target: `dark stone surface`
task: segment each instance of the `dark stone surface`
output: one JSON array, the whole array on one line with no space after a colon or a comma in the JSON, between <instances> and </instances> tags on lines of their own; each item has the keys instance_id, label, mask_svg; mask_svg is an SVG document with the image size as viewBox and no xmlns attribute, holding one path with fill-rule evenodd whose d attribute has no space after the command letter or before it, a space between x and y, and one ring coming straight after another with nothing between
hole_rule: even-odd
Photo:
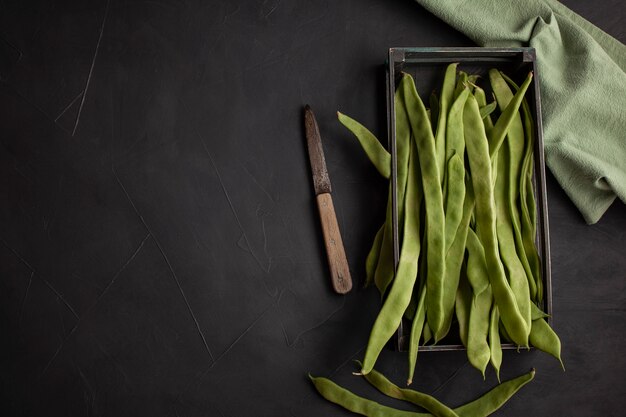
<instances>
[{"instance_id":1,"label":"dark stone surface","mask_svg":"<svg viewBox=\"0 0 626 417\"><path fill-rule=\"evenodd\" d=\"M385 131L383 63L388 46L469 46L471 42L409 0L214 1L5 1L0 4L0 333L0 373L3 416L292 416L349 415L318 397L306 377L307 372L333 376L338 382L374 399L382 398L352 374L351 359L360 358L379 305L375 290L362 290L364 258L383 214L387 188L335 117L335 109L346 111L383 136ZM515 397L498 416L620 416L625 408L625 341L626 209L617 201L597 226L587 226L551 176L549 189L555 328L561 337L567 372L563 373L556 362L541 352L504 353L504 379L537 367L537 379ZM318 116L334 191L334 199L356 287L346 298L331 293L302 132L301 107L310 103ZM456 406L496 384L491 371L486 382L470 367L463 352L420 354L414 386ZM591 8L584 1L567 1L569 6L624 42L624 10L618 1ZM405 378L406 356L385 350L378 367L399 383Z\"/></svg>"}]
</instances>

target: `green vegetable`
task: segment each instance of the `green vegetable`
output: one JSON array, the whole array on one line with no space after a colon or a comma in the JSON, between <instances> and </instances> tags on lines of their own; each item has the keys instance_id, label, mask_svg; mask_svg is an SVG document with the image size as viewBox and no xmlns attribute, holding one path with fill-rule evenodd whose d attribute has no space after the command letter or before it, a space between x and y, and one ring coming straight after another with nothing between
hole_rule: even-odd
<instances>
[{"instance_id":1,"label":"green vegetable","mask_svg":"<svg viewBox=\"0 0 626 417\"><path fill-rule=\"evenodd\" d=\"M506 279L503 266L499 257L496 229L496 214L494 196L492 185L492 176L488 144L476 99L469 95L464 112L464 124L466 144L476 202L476 222L477 234L485 250L485 256L494 297L499 308L502 320L509 334L518 345L527 346L530 329L520 311L514 294Z\"/></svg>"},{"instance_id":2,"label":"green vegetable","mask_svg":"<svg viewBox=\"0 0 626 417\"><path fill-rule=\"evenodd\" d=\"M534 378L535 373L534 369L528 373L500 384L479 398L452 410L431 396L412 390L399 388L388 380L381 374L373 370L370 374L365 376L370 383L381 392L393 398L410 402L431 411L426 413L398 410L378 403L356 395L326 378L309 376L315 387L322 397L354 413L370 417L439 417L443 416L450 417L456 416L463 417L485 417L490 415L501 407L520 389Z\"/></svg>"},{"instance_id":3,"label":"green vegetable","mask_svg":"<svg viewBox=\"0 0 626 417\"><path fill-rule=\"evenodd\" d=\"M417 406L421 407L438 417L459 417L457 413L430 395L413 390L407 389L401 389L390 381L383 375L375 370L373 370L368 374L363 377L373 386L381 392L386 395L393 398L409 401Z\"/></svg>"},{"instance_id":4,"label":"green vegetable","mask_svg":"<svg viewBox=\"0 0 626 417\"><path fill-rule=\"evenodd\" d=\"M489 337L490 357L490 361L496 373L497 378L500 383L500 369L502 361L502 352L499 332L498 325L500 317L497 305L493 305L490 315L489 328Z\"/></svg>"},{"instance_id":5,"label":"green vegetable","mask_svg":"<svg viewBox=\"0 0 626 417\"><path fill-rule=\"evenodd\" d=\"M391 155L382 145L378 139L365 127L355 120L344 114L337 112L337 115L340 122L354 134L359 141L363 149L368 157L383 177L389 179L391 174Z\"/></svg>"},{"instance_id":6,"label":"green vegetable","mask_svg":"<svg viewBox=\"0 0 626 417\"><path fill-rule=\"evenodd\" d=\"M395 332L410 301L413 287L415 283L417 275L418 260L420 252L420 239L414 237L419 235L419 216L407 214L404 218L404 238L396 274L387 297L371 331L361 372L367 374L373 367L382 349L386 343ZM416 213L416 193L406 197L405 213ZM407 189L409 193L417 192L419 188L416 182L415 168L408 179ZM400 84L412 83L412 78L404 77ZM425 118L425 109L422 104L422 112ZM419 149L419 141L416 136L418 151ZM420 158L420 166L422 162Z\"/></svg>"},{"instance_id":7,"label":"green vegetable","mask_svg":"<svg viewBox=\"0 0 626 417\"><path fill-rule=\"evenodd\" d=\"M435 152L435 142L429 120L426 116L424 106L416 91L413 79L405 73L402 79L399 88L403 95L407 109L412 132L416 142L421 172L426 214L426 245L427 271L426 284L428 295L426 302L427 320L430 329L436 334L442 328L444 315L443 308L443 279L445 271L445 262L444 241L445 225L440 173ZM442 104L441 108L445 108Z\"/></svg>"},{"instance_id":8,"label":"green vegetable","mask_svg":"<svg viewBox=\"0 0 626 417\"><path fill-rule=\"evenodd\" d=\"M455 88L456 73L457 63L452 63L446 68L439 104L438 122L436 128L436 132L434 138L436 150L436 161L441 173L446 162L446 131L447 125L446 121L448 116L449 111L453 101ZM443 180L443 176L441 176L439 180Z\"/></svg>"},{"instance_id":9,"label":"green vegetable","mask_svg":"<svg viewBox=\"0 0 626 417\"><path fill-rule=\"evenodd\" d=\"M379 261L383 238L385 230L385 224L383 224L377 233L373 242L372 247L369 252L366 259L366 281L365 285L368 286L374 281L376 267Z\"/></svg>"},{"instance_id":10,"label":"green vegetable","mask_svg":"<svg viewBox=\"0 0 626 417\"><path fill-rule=\"evenodd\" d=\"M463 206L463 215L452 244L446 253L445 273L442 291L443 295L442 299L443 319L443 324L439 332L434 334L435 343L442 339L448 332L451 325L457 290L461 274L461 270L471 216L474 209L474 196L471 184L468 181L466 197Z\"/></svg>"},{"instance_id":11,"label":"green vegetable","mask_svg":"<svg viewBox=\"0 0 626 417\"><path fill-rule=\"evenodd\" d=\"M490 131L489 142L489 155L492 156L498 151L508 131L511 124L516 117L524 95L532 80L532 71L526 79L509 104L505 108L493 127Z\"/></svg>"},{"instance_id":12,"label":"green vegetable","mask_svg":"<svg viewBox=\"0 0 626 417\"><path fill-rule=\"evenodd\" d=\"M403 73L394 96L397 158L397 192L400 258L396 271L393 259L391 183L385 223L377 233L366 261L367 283L374 281L384 298L383 305L371 331L361 371L364 376L370 374L382 349L395 332L404 316L412 321L410 329L408 384L412 382L420 343L439 342L449 333L456 314L461 342L466 346L469 362L484 375L489 362L498 376L502 361L501 338L523 347L532 344L560 359L560 341L544 319L547 315L539 308L543 293L539 256L534 243L536 232L536 207L532 182L533 166L533 122L524 96L532 81L531 72L519 88L506 76L495 70L488 72L495 100L488 104L484 90L475 84L479 78L456 70L456 63L447 67L440 96L432 94L430 98L431 113L420 99L411 76ZM375 137L361 125L346 116L339 114L340 121L354 132L368 156L384 176L391 157ZM500 109L499 117L492 119L496 106Z\"/></svg>"},{"instance_id":13,"label":"green vegetable","mask_svg":"<svg viewBox=\"0 0 626 417\"><path fill-rule=\"evenodd\" d=\"M486 289L479 294L475 294L470 309L467 342L467 354L470 364L480 371L484 380L485 376L485 371L491 357L491 352L489 344L487 342L490 321L489 320L493 297L490 285Z\"/></svg>"},{"instance_id":14,"label":"green vegetable","mask_svg":"<svg viewBox=\"0 0 626 417\"><path fill-rule=\"evenodd\" d=\"M500 160L507 159L509 163L504 166L502 172L506 172L499 189L496 185L496 190L508 194L496 199L501 202L502 210L509 212L501 214L504 223L511 221L515 251L509 250L507 258L508 262L515 264L509 267L515 270L517 278L523 273L518 268L522 266L531 299L536 300L537 288L524 248L520 220L520 211L516 203L520 194L520 178L522 174L522 160L524 156L524 132L521 119L518 112L511 123L506 140L503 155L499 155ZM498 70L491 70L489 74L492 87L502 111L513 99L513 94ZM505 225L507 230L511 230L509 225ZM524 293L520 297L527 297ZM525 289L521 290L525 293Z\"/></svg>"},{"instance_id":15,"label":"green vegetable","mask_svg":"<svg viewBox=\"0 0 626 417\"><path fill-rule=\"evenodd\" d=\"M556 334L543 318L532 321L532 328L530 334L530 341L534 347L547 353L559 360L564 371L565 368L561 356L561 344L560 340Z\"/></svg>"},{"instance_id":16,"label":"green vegetable","mask_svg":"<svg viewBox=\"0 0 626 417\"><path fill-rule=\"evenodd\" d=\"M541 276L541 266L534 239L536 235L536 207L533 188L532 188L534 135L532 118L528 104L525 97L522 102L523 130L524 128L525 142L524 152L519 185L519 204L522 212L521 221L522 241L523 249L528 261L529 266L537 288L535 301L540 302L543 300L543 282ZM515 91L519 91L519 86L512 80L504 74L500 73L506 81Z\"/></svg>"}]
</instances>

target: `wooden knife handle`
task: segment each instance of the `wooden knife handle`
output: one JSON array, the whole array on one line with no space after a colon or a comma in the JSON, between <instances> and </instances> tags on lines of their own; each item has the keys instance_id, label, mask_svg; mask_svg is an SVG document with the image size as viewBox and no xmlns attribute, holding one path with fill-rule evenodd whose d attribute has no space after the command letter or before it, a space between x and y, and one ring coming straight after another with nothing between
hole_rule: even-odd
<instances>
[{"instance_id":1,"label":"wooden knife handle","mask_svg":"<svg viewBox=\"0 0 626 417\"><path fill-rule=\"evenodd\" d=\"M331 196L329 193L317 194L317 203L319 211L327 255L331 274L333 288L337 293L344 294L350 291L352 287L352 282L348 264Z\"/></svg>"}]
</instances>

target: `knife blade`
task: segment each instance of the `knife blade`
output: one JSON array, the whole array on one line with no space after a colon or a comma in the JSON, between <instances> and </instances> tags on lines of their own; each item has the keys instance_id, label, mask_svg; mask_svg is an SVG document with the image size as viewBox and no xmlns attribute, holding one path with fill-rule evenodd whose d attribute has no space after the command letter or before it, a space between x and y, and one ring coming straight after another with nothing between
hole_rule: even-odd
<instances>
[{"instance_id":1,"label":"knife blade","mask_svg":"<svg viewBox=\"0 0 626 417\"><path fill-rule=\"evenodd\" d=\"M352 287L352 282L348 264L331 196L332 189L325 161L319 129L313 112L310 106L306 105L304 110L305 126L305 132L309 157L313 176L313 182L326 250L333 288L337 293L344 294L350 291Z\"/></svg>"}]
</instances>

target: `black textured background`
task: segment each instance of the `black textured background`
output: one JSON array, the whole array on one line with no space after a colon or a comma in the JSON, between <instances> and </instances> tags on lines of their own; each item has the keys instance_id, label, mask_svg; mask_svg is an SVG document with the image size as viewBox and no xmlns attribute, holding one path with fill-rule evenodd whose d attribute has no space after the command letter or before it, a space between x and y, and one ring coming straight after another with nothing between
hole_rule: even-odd
<instances>
[{"instance_id":1,"label":"black textured background","mask_svg":"<svg viewBox=\"0 0 626 417\"><path fill-rule=\"evenodd\" d=\"M385 137L383 61L390 46L470 46L471 42L409 0L203 1L49 1L5 0L0 2L0 408L4 416L341 416L349 414L319 398L306 378L306 371L326 375L372 398L382 398L352 374L352 359L360 358L379 304L375 290L362 290L364 258L385 210L386 186L333 114L337 108L355 117ZM626 408L625 355L626 209L617 201L597 226L587 226L551 176L548 182L551 235L555 328L561 337L567 371L563 374L556 361L539 352L504 353L503 378L508 378L537 367L537 379L517 395L498 416L621 416ZM307 102L317 111L334 191L334 199L355 283L355 290L343 298L330 290L302 131L301 108ZM496 384L492 371L484 383L461 352L420 354L414 386L456 406ZM624 9L618 0L595 3L578 0L565 3L624 43ZM378 366L398 383L405 378L406 356L385 350Z\"/></svg>"}]
</instances>

